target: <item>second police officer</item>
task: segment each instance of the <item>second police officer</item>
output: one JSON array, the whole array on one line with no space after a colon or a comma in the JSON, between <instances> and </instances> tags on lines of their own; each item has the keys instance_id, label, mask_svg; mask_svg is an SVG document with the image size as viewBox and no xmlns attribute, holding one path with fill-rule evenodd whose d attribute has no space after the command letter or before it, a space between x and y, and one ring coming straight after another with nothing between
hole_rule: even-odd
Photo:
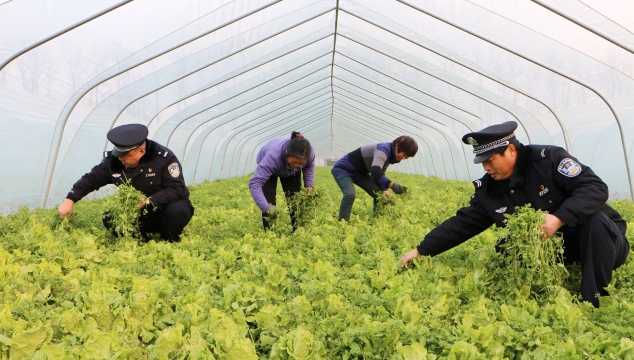
<instances>
[{"instance_id":1,"label":"second police officer","mask_svg":"<svg viewBox=\"0 0 634 360\"><path fill-rule=\"evenodd\" d=\"M608 295L605 289L610 283L613 271L624 263L629 252L629 244L625 236L626 223L617 212L605 203L608 199L608 186L588 167L581 163L561 147L544 145L523 145L515 137L516 122L511 121L491 126L480 131L464 135L463 142L473 146L475 156L474 163L482 163L486 175L474 181L475 191L469 206L461 209L456 214L428 233L419 245L400 259L401 266L422 255L434 256L461 244L494 224L503 228L506 224L505 214L513 214L515 208L529 204L536 209L548 211L543 228L545 237L549 238L558 230L564 235L564 263L580 262L582 277L579 289L582 300L587 301L598 307L599 301L595 294ZM498 243L497 250L502 251Z\"/></svg>"}]
</instances>

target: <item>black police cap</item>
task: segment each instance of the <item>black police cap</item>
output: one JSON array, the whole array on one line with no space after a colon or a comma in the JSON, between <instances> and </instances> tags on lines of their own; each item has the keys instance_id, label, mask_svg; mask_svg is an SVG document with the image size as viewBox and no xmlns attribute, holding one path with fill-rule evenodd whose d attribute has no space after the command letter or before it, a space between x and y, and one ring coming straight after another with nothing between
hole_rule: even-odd
<instances>
[{"instance_id":1,"label":"black police cap","mask_svg":"<svg viewBox=\"0 0 634 360\"><path fill-rule=\"evenodd\" d=\"M127 155L130 151L140 147L147 138L149 132L147 126L140 124L125 124L111 129L107 134L107 138L114 146L112 153L115 157L121 157Z\"/></svg>"},{"instance_id":2,"label":"black police cap","mask_svg":"<svg viewBox=\"0 0 634 360\"><path fill-rule=\"evenodd\" d=\"M486 160L494 154L496 149L509 145L509 140L515 137L514 132L518 125L516 121L508 121L503 123L490 126L479 131L466 134L462 137L462 141L466 144L470 144L474 147L473 151L476 155L473 162L477 164Z\"/></svg>"}]
</instances>

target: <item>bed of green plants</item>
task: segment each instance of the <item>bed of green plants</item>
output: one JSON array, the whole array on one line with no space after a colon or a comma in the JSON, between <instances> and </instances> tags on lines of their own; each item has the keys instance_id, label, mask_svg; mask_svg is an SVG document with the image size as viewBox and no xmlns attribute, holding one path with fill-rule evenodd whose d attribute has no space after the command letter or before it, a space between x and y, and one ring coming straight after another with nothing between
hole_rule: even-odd
<instances>
[{"instance_id":1,"label":"bed of green plants","mask_svg":"<svg viewBox=\"0 0 634 360\"><path fill-rule=\"evenodd\" d=\"M546 359L634 359L634 262L631 258L614 273L609 297L602 298L599 310L576 299L579 268L566 268L566 277L547 291L537 292L529 284L511 280L509 265L493 250L497 235L490 229L462 245L434 258L421 258L414 268L398 273L398 259L417 244L428 231L468 203L474 187L469 183L395 173L387 174L395 181L407 186L407 194L382 205L375 216L370 198L359 188L350 223L336 221L341 194L327 168L317 168L315 190L318 197L300 201L307 208L300 229L292 233L284 199L278 186L278 218L273 232L262 232L259 211L249 195L247 177L212 182L190 187L196 212L180 243L126 239L113 240L100 223L105 200L79 201L71 221L61 223L55 209L22 210L0 220L0 359L258 359ZM621 200L613 205L630 221L634 221L634 205Z\"/></svg>"}]
</instances>

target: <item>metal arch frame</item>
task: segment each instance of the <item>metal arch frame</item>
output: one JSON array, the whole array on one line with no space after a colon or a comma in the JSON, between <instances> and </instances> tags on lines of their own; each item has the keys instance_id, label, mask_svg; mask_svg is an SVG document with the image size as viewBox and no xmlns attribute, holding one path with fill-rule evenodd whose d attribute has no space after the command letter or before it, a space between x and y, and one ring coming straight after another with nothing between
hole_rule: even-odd
<instances>
[{"instance_id":1,"label":"metal arch frame","mask_svg":"<svg viewBox=\"0 0 634 360\"><path fill-rule=\"evenodd\" d=\"M302 106L314 101L315 103L293 114L284 117L284 119L292 116L297 117L303 117L308 113L317 111L313 108L317 107L319 112L324 106L323 104L329 99L324 97L328 93L323 93L323 94L315 96L307 100L303 99L299 99L292 102L301 101L298 106ZM256 121L264 122L275 119L287 112L295 110L294 108L290 108L263 120L262 117L256 118L242 124L243 125ZM280 111L281 109L293 103L290 103L276 108L272 111L264 115L265 116L272 113ZM326 86L305 96L310 96L319 92L323 92L324 89L328 89ZM234 157L236 149L242 145L242 138L235 147L233 155ZM215 131L214 127L206 137ZM223 155L223 161L226 154L226 146ZM214 156L218 148L218 144L216 144L216 149L214 152ZM211 165L213 167L215 160L215 155ZM235 134L231 132L228 134L232 134L232 139ZM228 175L230 176L231 169L230 167ZM206 141L206 138L205 138L201 145Z\"/></svg>"},{"instance_id":2,"label":"metal arch frame","mask_svg":"<svg viewBox=\"0 0 634 360\"><path fill-rule=\"evenodd\" d=\"M357 112L362 113L359 116L363 115L364 118L376 120L374 122L385 123L385 121L377 117L354 105L348 103L340 99L336 100L342 104L337 104L342 108L355 114L354 116L357 116ZM429 154L433 153L431 152L432 147L429 144L425 138L425 132L421 130L418 126L412 125L408 123L410 127L420 130L420 139L424 142L427 147ZM431 169L433 169L433 173L437 175L436 167L433 156L431 156ZM426 159L425 160L427 169L427 173L431 174L430 166ZM392 124L391 126L402 130L406 130L406 129ZM388 114L387 113L386 115L394 119L397 119ZM443 162L443 170L446 172L445 166ZM355 99L351 99L352 101L356 101ZM344 96L346 95L338 94L340 95ZM412 130L407 130L408 132ZM353 109L349 109L349 107ZM422 163L421 166L422 169Z\"/></svg>"},{"instance_id":3,"label":"metal arch frame","mask_svg":"<svg viewBox=\"0 0 634 360\"><path fill-rule=\"evenodd\" d=\"M240 147L244 148L245 143L249 141L250 134L241 139L239 144L238 144L234 150L234 159L235 157L235 152L237 151L238 147ZM260 130L254 130L250 127L242 130L241 132L249 130L253 130L252 133L259 131ZM272 124L270 125L265 127L265 129L268 128L275 126ZM311 118L313 119L307 119L307 120L315 122L315 118ZM377 129L376 134L380 134L380 133ZM318 119L322 119L325 117L323 116ZM231 173L227 175L231 176ZM241 142L243 145L240 145ZM373 127L375 126L373 123ZM328 115L324 116L327 117L327 116ZM211 178L211 176L208 177Z\"/></svg>"},{"instance_id":4,"label":"metal arch frame","mask_svg":"<svg viewBox=\"0 0 634 360\"><path fill-rule=\"evenodd\" d=\"M379 135L375 135L369 136L372 134L364 133L364 137L355 137L355 133L343 127L342 129L337 132L344 134L345 137L349 139L354 139L359 144L358 146L362 146L369 143L379 143L384 142ZM402 171L397 170L398 172L412 174L419 174L424 175L424 171L417 171L416 166L416 159L412 158L413 161L401 162L402 163L393 164L393 168L398 167L402 167ZM349 153L351 151L350 148L346 149L343 146L335 145L345 153ZM341 120L342 124L346 124L346 120ZM362 140L365 138L369 140ZM352 126L351 124L348 126ZM357 147L355 146L353 149Z\"/></svg>"},{"instance_id":5,"label":"metal arch frame","mask_svg":"<svg viewBox=\"0 0 634 360\"><path fill-rule=\"evenodd\" d=\"M199 94L215 86L217 86L227 81L229 81L256 69L302 49L325 39L333 35L334 34L329 34L329 35L306 44L296 48L283 54L258 65L250 68L223 80L205 86L205 88L165 107L159 111L157 113L150 121L148 124L149 127L162 111L164 111L168 108L179 103L180 102L184 101L188 98ZM180 112L181 112L205 99L203 99L191 105L171 116L166 122ZM328 55L331 51L330 51L310 61L300 65L300 67L321 57ZM279 75L277 76L281 76L293 70L293 69ZM165 124L160 124L159 129L164 125Z\"/></svg>"},{"instance_id":6,"label":"metal arch frame","mask_svg":"<svg viewBox=\"0 0 634 360\"><path fill-rule=\"evenodd\" d=\"M335 52L340 55L358 64L386 77L407 87L421 94L429 95L421 90L415 87L395 78L380 71L372 67L362 63L357 60L350 57L340 52ZM433 111L455 120L465 126L469 131L473 131L472 127L468 125L461 120L455 117L445 113L437 109L418 100L407 97L407 98L420 104L428 108ZM356 75L380 86L385 88L389 88L388 87L381 85L372 80L368 79L364 76L350 70L340 65L336 65L341 68ZM467 112L469 114L483 121L480 117ZM456 108L460 110L457 106Z\"/></svg>"},{"instance_id":7,"label":"metal arch frame","mask_svg":"<svg viewBox=\"0 0 634 360\"><path fill-rule=\"evenodd\" d=\"M272 0L263 6L236 18L232 19L209 30L171 47L161 51L152 56L134 64L134 65L120 71L116 72L94 85L92 85L73 101L71 97L60 114L55 128L47 162L44 184L45 190L41 203L42 207L46 207L50 190L51 187L60 146L63 136L66 123L72 111L83 97L90 91L105 82L121 74L148 62L169 52L192 42L222 28L230 25L283 0ZM81 93L80 88L75 94Z\"/></svg>"},{"instance_id":8,"label":"metal arch frame","mask_svg":"<svg viewBox=\"0 0 634 360\"><path fill-rule=\"evenodd\" d=\"M207 111L219 105L245 93L265 84L270 81L280 77L278 76L267 80L242 92L216 103L208 107L181 120L181 121L172 131L168 139L168 146L175 131L186 122L190 119ZM294 79L282 87L275 89L247 102L239 104L230 110L215 116L207 121L203 122L203 124L213 119L228 113L245 105L258 100L281 89L282 88L323 70L331 64L328 64L304 76ZM324 54L289 71L279 76L281 76L286 75L299 68L319 59L329 54ZM200 126L199 124L192 132L198 129ZM188 143L191 137L191 133L188 139Z\"/></svg>"},{"instance_id":9,"label":"metal arch frame","mask_svg":"<svg viewBox=\"0 0 634 360\"><path fill-rule=\"evenodd\" d=\"M391 34L416 45L425 49L449 61L457 64L477 74L529 98L545 107L554 117L560 126L567 149L572 149L568 133L562 122L557 115L556 112L543 102L535 97L511 84L497 79L490 75L476 69L462 61L458 61L443 54L435 50L409 38L399 34L360 16L345 10L341 10L348 14L383 30ZM529 111L525 109L523 109L533 116L541 124L537 117ZM552 139L547 128L544 127L546 131ZM530 140L530 136L524 127L525 131ZM503 109L510 113L511 113L508 109ZM357 42L355 40L349 39L349 40ZM461 58L459 54L457 58Z\"/></svg>"},{"instance_id":10,"label":"metal arch frame","mask_svg":"<svg viewBox=\"0 0 634 360\"><path fill-rule=\"evenodd\" d=\"M323 87L305 95L304 99L299 99L275 108L262 116L266 116L273 113L277 112L281 109L290 105L296 102L301 101L298 106L300 106L310 102L316 100L320 97L324 96L325 94L315 96L307 100L306 101L306 97L310 96L324 90L327 87ZM221 124L212 128L211 128L205 136L203 140L201 140L200 147L198 151L198 158L196 162L196 170L199 164L200 154L201 150L208 136L220 126L225 124ZM293 110L292 108L280 112L279 114L273 116L277 116L286 112ZM316 105L312 105L306 109L301 110L298 114L309 109ZM212 167L213 165L213 158L212 160ZM319 81L327 80L323 79Z\"/></svg>"},{"instance_id":11,"label":"metal arch frame","mask_svg":"<svg viewBox=\"0 0 634 360\"><path fill-rule=\"evenodd\" d=\"M403 105L390 100L385 98L370 91L363 89L356 85L350 83L340 78L336 77L339 80L350 85L360 89L381 99L405 109L422 117L429 119L429 118ZM439 132L443 137L448 144L450 150L450 154L451 158L454 168L454 174L458 180L458 174L452 148L450 141L444 133L432 125L421 122L418 122L421 124L431 128ZM403 114L398 111L392 109L382 104L374 103L378 105L402 116L410 119L416 122L417 120L410 117L410 116ZM373 101L363 96L359 95L355 93L355 95L368 101L372 103ZM335 85L345 91L350 92L350 91L346 89L339 86ZM445 167L445 175L448 179L449 177ZM468 165L465 154L465 166ZM470 174L468 168L466 173ZM447 125L440 124L445 127ZM432 118L432 122L435 122Z\"/></svg>"},{"instance_id":12,"label":"metal arch frame","mask_svg":"<svg viewBox=\"0 0 634 360\"><path fill-rule=\"evenodd\" d=\"M375 108L362 103L356 99L351 98L344 94L339 93L337 94L356 103L360 103L362 106L367 107L376 111L384 114L391 118L398 119L395 117L385 112ZM365 116L374 118L375 116L356 106L348 103L340 99L337 100L365 114ZM446 166L442 153L436 145L437 151L441 154L440 158L443 170L446 176L447 173ZM434 169L434 176L438 177L435 163L433 157L431 157L432 164L431 168ZM431 148L427 142L425 142L431 155ZM416 128L417 127L410 124L409 125ZM369 101L367 99L363 98L365 101ZM429 164L427 166L429 169Z\"/></svg>"},{"instance_id":13,"label":"metal arch frame","mask_svg":"<svg viewBox=\"0 0 634 360\"><path fill-rule=\"evenodd\" d=\"M245 166L244 166L242 175L246 174L248 170L247 169L248 164L253 161L253 154L255 150L259 148L261 144L271 139L267 138L260 141L258 141L255 146L253 146L248 150L248 154L246 158ZM369 142L365 140L356 134L350 131L343 129L343 132L347 133L351 137L356 139L361 144ZM344 151L348 151L337 144L333 144L333 147L337 147ZM321 130L321 133L328 133L328 129L324 130ZM373 141L375 139L369 138Z\"/></svg>"},{"instance_id":14,"label":"metal arch frame","mask_svg":"<svg viewBox=\"0 0 634 360\"><path fill-rule=\"evenodd\" d=\"M14 60L25 53L38 47L44 44L49 41L54 39L82 25L95 19L132 1L133 0L125 0L117 3L94 14L77 22L58 31L24 48L13 54L0 64L0 72L7 65Z\"/></svg>"},{"instance_id":15,"label":"metal arch frame","mask_svg":"<svg viewBox=\"0 0 634 360\"><path fill-rule=\"evenodd\" d=\"M399 92L368 79L363 76L359 75L354 72L347 69L339 65L336 65L340 68L350 73L374 84L378 86L405 98L414 102L422 105L428 107L413 99L404 95ZM407 106L397 103L398 105L403 107L431 121L439 124L446 127L448 126L439 121L428 116L423 115L416 111L411 109ZM464 151L464 147L461 147L465 161L465 167L467 171L468 177L471 178L470 172L466 155ZM364 90L370 93L381 98L394 103L394 102L372 92L367 90ZM456 121L465 126L469 131L473 131L469 126L460 121L456 119ZM341 81L348 83L353 86L360 87L350 83L340 78L337 78ZM457 178L457 171L456 176Z\"/></svg>"},{"instance_id":16,"label":"metal arch frame","mask_svg":"<svg viewBox=\"0 0 634 360\"><path fill-rule=\"evenodd\" d=\"M385 125L383 128L380 127L381 123L378 124L374 121L372 121L371 127L367 127L372 129L377 135L380 134L382 130L389 130L390 133L395 134L399 134L396 130L403 130L403 129L394 125L386 129ZM344 120L344 123L353 124L355 121L356 116L347 114L346 112L341 112L339 113L335 113L335 118L338 117ZM423 137L422 139L429 149L429 147L427 142ZM421 161L418 159L413 159L415 164L416 160ZM412 164L407 162L407 166ZM367 123L363 125L367 125ZM411 172L411 166L410 167Z\"/></svg>"},{"instance_id":17,"label":"metal arch frame","mask_svg":"<svg viewBox=\"0 0 634 360\"><path fill-rule=\"evenodd\" d=\"M334 35L333 46L332 62L331 75L331 96L333 107L334 105L334 89L332 86L333 83L334 69L336 50L336 38L338 30L338 21L339 13L340 9L339 0L337 0L336 5L336 11ZM331 114L331 148L333 143L332 138L334 134L333 129L333 125L332 112Z\"/></svg>"},{"instance_id":18,"label":"metal arch frame","mask_svg":"<svg viewBox=\"0 0 634 360\"><path fill-rule=\"evenodd\" d=\"M203 146L209 134L219 127L230 121L233 121L238 118L248 114L256 110L252 110L242 114L241 114L211 128L201 141L200 146L197 150L198 152L198 158L196 162L196 167L197 169L200 157L200 153ZM214 117L198 125L190 134L188 138L187 145L191 140L191 138L196 130L206 124L215 119ZM279 97L267 103L262 105L260 108L278 101L289 95L294 95L291 93ZM274 112L285 106L287 106L295 101L275 108L271 111L260 116L265 116ZM304 87L299 89L300 90L308 87L323 81L328 78L324 78L319 80ZM325 88L320 88L308 94L305 96L309 96L320 91Z\"/></svg>"},{"instance_id":19,"label":"metal arch frame","mask_svg":"<svg viewBox=\"0 0 634 360\"><path fill-rule=\"evenodd\" d=\"M247 153L242 171L244 174L247 170L249 162L252 161L252 158L254 151L260 147L256 146L252 146L246 151ZM240 164L242 161L242 155L244 152L244 147L249 140L251 139L250 135L246 137L245 136L246 142L241 146L241 150L238 154L238 158L236 168L236 176L238 176L240 169ZM293 127L294 128L298 127L295 125L304 125L304 123L310 126L310 122L306 123L306 121L314 121L312 120L305 120L300 123L294 124ZM288 131L291 127L287 127L278 131L279 134L283 134L282 130ZM320 120L329 118L327 114L318 119ZM262 142L258 142L258 146L259 145ZM315 128L319 128L316 125ZM328 131L326 129L322 131ZM235 161L231 163L233 164Z\"/></svg>"},{"instance_id":20,"label":"metal arch frame","mask_svg":"<svg viewBox=\"0 0 634 360\"><path fill-rule=\"evenodd\" d=\"M319 98L324 97L328 93L324 93L313 97L307 100L303 99L299 99L287 104L281 106L276 108L268 113L263 116L265 116L269 114L277 112L281 109L290 105L295 102L301 101L298 106L301 106L317 99L317 103L310 106L297 112L294 116L302 116L307 111L313 111L308 109L310 109L316 106L320 106L323 103L329 99L325 98L322 100L318 100ZM265 121L271 120L280 115L290 111L295 110L291 108L283 111L266 119ZM308 96L315 94L319 92L323 92L324 89L327 89L327 86L317 90L307 95ZM261 118L250 120L252 121L261 120Z\"/></svg>"},{"instance_id":21,"label":"metal arch frame","mask_svg":"<svg viewBox=\"0 0 634 360\"><path fill-rule=\"evenodd\" d=\"M368 119L372 119L380 123L390 124L392 127L400 129L405 130L404 128L385 122L381 119L359 108L340 99L337 99L339 108L341 107L344 114L361 118L363 117ZM420 138L425 144L427 146L429 154L432 154L431 148L424 135L426 132L419 128L420 127L409 125L412 127L421 130ZM432 157L432 168L435 174L437 173L434 162ZM427 168L429 173L431 173L429 165L429 163L426 163ZM349 111L351 114L346 113Z\"/></svg>"},{"instance_id":22,"label":"metal arch frame","mask_svg":"<svg viewBox=\"0 0 634 360\"><path fill-rule=\"evenodd\" d=\"M216 150L219 145L218 143L216 146ZM224 161L224 156L227 156L225 155L227 154L223 155L223 159ZM469 169L467 168L468 173L469 171ZM231 171L230 169L229 171ZM231 110L230 109L230 111L231 111ZM252 121L253 121L253 120L252 119ZM221 126L221 125L220 124L220 126ZM214 130L215 130L215 129L214 128ZM212 131L213 131L213 130L212 129ZM214 153L215 155L215 152ZM213 166L213 165L212 164L212 166ZM230 174L229 173L229 175L230 175ZM194 181L195 181L195 180L194 179Z\"/></svg>"},{"instance_id":23,"label":"metal arch frame","mask_svg":"<svg viewBox=\"0 0 634 360\"><path fill-rule=\"evenodd\" d=\"M272 92L261 96L246 103L241 104L234 108L222 114L213 117L207 120L202 122L194 129L190 133L186 142L186 144L189 144L193 135L198 129L217 118L233 111L248 104L252 103L259 100L263 97L268 95L272 93ZM243 116L255 111L254 109L225 121L223 123L216 126L212 129L212 131L219 126ZM261 105L260 108L273 103L285 97L294 94L290 93L278 97L266 103ZM305 89L324 80L328 78L323 78L296 90L299 91ZM304 78L303 77L293 81L296 82ZM205 139L201 143L201 148L204 143ZM272 91L274 92L279 90L282 88ZM320 88L314 92L321 90ZM204 137L206 138L209 133ZM187 152L183 155L186 156ZM324 68L317 71L323 70ZM269 113L263 115L271 114ZM313 75L309 74L308 76ZM312 93L307 94L311 95ZM195 163L198 164L198 161Z\"/></svg>"},{"instance_id":24,"label":"metal arch frame","mask_svg":"<svg viewBox=\"0 0 634 360\"><path fill-rule=\"evenodd\" d=\"M530 0L533 2L577 25L615 45L630 53L634 54L634 51L628 47L613 39L608 35L605 34L598 30L596 30L555 8L539 0ZM604 15L599 13L601 15L611 21L613 21ZM589 8L598 13L598 12L590 7ZM619 23L619 27L624 28L620 25Z\"/></svg>"},{"instance_id":25,"label":"metal arch frame","mask_svg":"<svg viewBox=\"0 0 634 360\"><path fill-rule=\"evenodd\" d=\"M510 53L556 74L580 85L591 91L601 98L608 107L614 116L619 129L622 145L625 163L627 170L630 187L630 199L634 200L634 185L625 136L622 123L618 115L608 100L602 96L599 92L592 87L562 73L533 59L518 53L492 40L478 34L450 21L418 7L403 0L395 0L401 3L425 14L462 31L470 35L478 38L494 46L502 49Z\"/></svg>"},{"instance_id":26,"label":"metal arch frame","mask_svg":"<svg viewBox=\"0 0 634 360\"><path fill-rule=\"evenodd\" d=\"M306 123L309 127L306 128L311 129L315 129L323 126L325 124L312 124L312 119L308 119L297 123L292 124L281 129L279 128L274 128L268 131L276 132L276 134L282 134L284 130L287 132L291 129L295 128L299 125ZM267 136L265 140L260 141L257 143L258 145L265 141L269 141L272 137L276 137L274 135L270 137ZM252 146L251 151L259 147L257 146ZM238 157L238 164L240 161L241 156ZM249 161L246 161L245 168ZM252 157L252 153L248 156ZM327 118L327 115L322 118ZM250 137L251 135L246 136ZM245 158L248 159L249 157Z\"/></svg>"},{"instance_id":27,"label":"metal arch frame","mask_svg":"<svg viewBox=\"0 0 634 360\"><path fill-rule=\"evenodd\" d=\"M222 138L224 139L229 138L223 143L226 143L222 156L221 163L225 163L227 151L229 146L235 137L235 136L252 128L250 126L244 127L250 123L260 119L254 119L246 123L244 123L233 129ZM268 126L263 124L266 121L272 120L276 123L292 117L296 119L309 117L311 119L319 116L326 111L326 112L330 109L323 107L327 105L322 105L317 108L300 115L290 115L282 119L275 119L275 117L259 122L259 125L265 125L259 129L261 130ZM238 147L242 142L242 139L240 139L234 149L231 158L235 158L235 154ZM210 167L210 173L208 177L211 177L211 174L216 157L215 156ZM227 176L231 178L232 163L227 172ZM218 153L220 145L220 141L216 145L216 151L214 151L214 155ZM328 99L325 99L321 101L322 104ZM243 127L242 129L238 129L239 127Z\"/></svg>"},{"instance_id":28,"label":"metal arch frame","mask_svg":"<svg viewBox=\"0 0 634 360\"><path fill-rule=\"evenodd\" d=\"M284 33L302 25L306 24L315 19L329 13L334 10L334 8L322 12L311 17L299 23L294 24L272 34L270 34L262 39L233 52L225 55L218 59L184 75L172 80L160 87L148 92L142 96L136 98L128 102L128 104L124 106L114 118L110 127L114 125L123 112L134 102L158 91L201 70L214 65L223 60L225 60L239 53ZM103 149L107 149L108 141L106 141Z\"/></svg>"},{"instance_id":29,"label":"metal arch frame","mask_svg":"<svg viewBox=\"0 0 634 360\"><path fill-rule=\"evenodd\" d=\"M339 105L343 109L351 112L350 116L359 116L363 115L366 119L372 119L378 122L382 122L394 128L397 128L401 130L405 130L404 128L385 122L379 118L371 114L366 112L362 109L359 108L340 99L336 99L340 103L345 104L345 106L340 104ZM416 126L409 125L422 131L420 137L423 142L424 142L428 149L429 154L432 154L431 148L424 135L425 131ZM431 169L433 169L434 174L438 174L437 173L433 157L430 156L432 160L432 164ZM431 173L429 165L426 160L428 173ZM348 107L354 108L350 110ZM357 111L361 113L357 115Z\"/></svg>"},{"instance_id":30,"label":"metal arch frame","mask_svg":"<svg viewBox=\"0 0 634 360\"><path fill-rule=\"evenodd\" d=\"M519 124L524 130L530 142L531 142L531 136L524 126L523 122L511 111L502 106L495 103L489 100L450 81L432 74L412 64L407 63L385 53L380 50L347 37L343 35L339 35L345 38L371 50L386 57L394 60L440 81L447 84L449 86L454 87L483 101L506 112L516 119ZM504 102L511 102L485 89L481 89L485 92L490 94L495 97L500 99ZM481 88L480 86L474 84L475 87ZM425 61L421 59L421 61ZM531 113L527 111L527 113Z\"/></svg>"},{"instance_id":31,"label":"metal arch frame","mask_svg":"<svg viewBox=\"0 0 634 360\"><path fill-rule=\"evenodd\" d=\"M287 116L281 119L277 119L278 115L269 118L264 120L256 118L242 124L232 129L229 133L225 134L221 140L216 145L214 155L218 153L221 143L227 143L225 144L221 162L224 163L226 158L227 150L232 141L234 141L235 136L246 130L248 128L244 128L238 131L238 129L252 123L257 121L259 125L271 120L278 122L282 122L291 117L298 118L308 116L312 112L323 111L324 105L321 105L316 109L311 110L307 112L307 110L318 105L323 103L329 99L323 99L321 102L304 109L298 113ZM231 158L235 157L235 153L238 146L243 142L241 138L236 145ZM227 173L227 177L231 177L232 166L230 165ZM211 167L213 167L216 156L212 162Z\"/></svg>"},{"instance_id":32,"label":"metal arch frame","mask_svg":"<svg viewBox=\"0 0 634 360\"><path fill-rule=\"evenodd\" d=\"M237 161L236 170L236 174L238 171L238 167L242 157L244 146L251 138L255 134L263 134L272 131L280 133L291 131L291 129L295 129L299 126L304 126L304 129L312 129L327 126L327 123L316 123L315 120L327 119L329 115L327 111L323 111L318 115L313 116L291 123L284 124L285 128L274 127L276 126L270 126L260 129L247 128L242 130L241 132L250 130L252 132L244 136L240 141L243 145L242 146L238 145L234 150L234 154L232 158L235 159L235 154L239 146L241 148L236 161L232 161L230 167L233 167L233 163ZM212 177L210 172L208 179ZM228 174L229 178L232 175Z\"/></svg>"}]
</instances>

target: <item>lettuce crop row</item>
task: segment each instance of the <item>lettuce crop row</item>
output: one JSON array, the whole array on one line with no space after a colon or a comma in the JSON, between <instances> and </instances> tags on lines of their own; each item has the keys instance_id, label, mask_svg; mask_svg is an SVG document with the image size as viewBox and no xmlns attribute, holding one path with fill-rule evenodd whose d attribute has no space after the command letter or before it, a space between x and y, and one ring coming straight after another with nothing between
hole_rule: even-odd
<instances>
[{"instance_id":1,"label":"lettuce crop row","mask_svg":"<svg viewBox=\"0 0 634 360\"><path fill-rule=\"evenodd\" d=\"M227 179L190 187L196 212L180 243L158 241L140 242L126 237L114 242L100 222L106 199L78 202L69 227L61 224L55 210L25 210L0 219L0 359L99 359L103 358L122 359L434 359L541 359L634 358L634 266L631 259L614 273L609 297L601 299L601 309L576 301L579 268L568 267L569 277L545 293L536 292L528 284L508 282L509 268L494 250L496 234L490 229L459 247L433 258L420 258L416 267L398 274L397 259L416 245L426 233L468 202L473 189L469 183L393 173L389 177L409 187L406 197L393 196L387 208L375 217L371 198L359 190L349 224L336 221L341 193L326 168L317 168L316 187L321 202L308 209L303 226L293 233L283 195L278 193L278 218L275 231L262 232L259 211L249 196L246 178ZM614 206L633 222L634 208L630 202L618 202Z\"/></svg>"}]
</instances>

